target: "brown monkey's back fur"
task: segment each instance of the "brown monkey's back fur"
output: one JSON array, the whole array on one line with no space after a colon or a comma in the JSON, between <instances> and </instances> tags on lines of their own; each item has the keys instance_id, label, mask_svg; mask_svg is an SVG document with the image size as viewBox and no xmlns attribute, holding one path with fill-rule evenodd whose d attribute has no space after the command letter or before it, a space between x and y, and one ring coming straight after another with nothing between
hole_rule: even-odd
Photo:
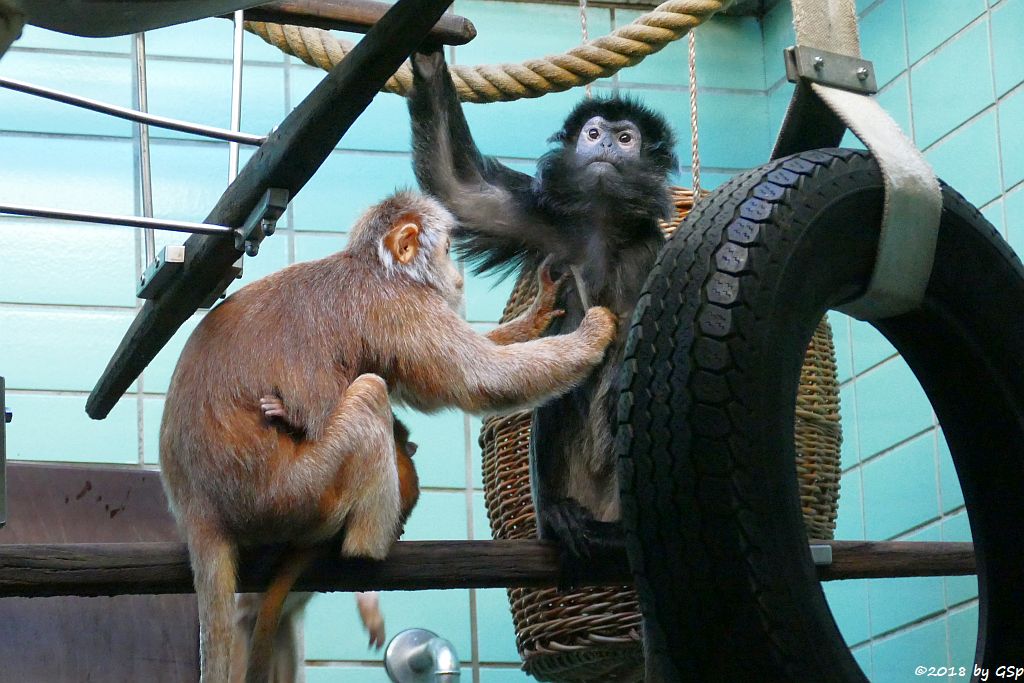
<instances>
[{"instance_id":1,"label":"brown monkey's back fur","mask_svg":"<svg viewBox=\"0 0 1024 683\"><path fill-rule=\"evenodd\" d=\"M161 426L161 461L171 479L190 482L189 501L201 500L213 507L224 526L234 535L260 543L292 540L290 522L283 538L275 533L276 519L295 516L297 505L305 505L311 523L319 513L314 492L304 501L276 499L273 493L273 478L308 448L308 442L318 439L338 399L357 375L372 371L361 340L355 332L363 327L358 307L349 302L362 296L367 279L358 275L367 266L344 252L316 261L295 264L244 287L207 314L184 347L168 393L168 401L189 406L189 412L171 412ZM293 434L271 427L257 408L260 396L276 394L294 411L293 422L308 425L305 433ZM191 477L174 476L178 462L192 470ZM246 503L240 510L217 506L221 500ZM196 490L196 482L210 482L206 490ZM238 357L241 348L251 350L244 359ZM234 491L223 490L234 481L238 486ZM179 456L173 459L163 457L172 450Z\"/></svg>"}]
</instances>

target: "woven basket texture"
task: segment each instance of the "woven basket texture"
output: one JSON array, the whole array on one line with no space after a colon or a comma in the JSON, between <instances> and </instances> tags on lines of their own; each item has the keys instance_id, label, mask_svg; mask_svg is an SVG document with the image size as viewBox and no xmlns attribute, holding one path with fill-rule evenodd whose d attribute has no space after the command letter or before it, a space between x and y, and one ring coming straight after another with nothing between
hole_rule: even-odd
<instances>
[{"instance_id":1,"label":"woven basket texture","mask_svg":"<svg viewBox=\"0 0 1024 683\"><path fill-rule=\"evenodd\" d=\"M555 589L511 588L508 592L523 669L539 681L572 683L613 682L631 683L643 681L640 609L631 586L599 586L564 592ZM805 525L811 539L831 539L834 534L839 492L841 427L839 413L839 393L831 328L824 317L816 329L804 360L796 402L795 434L797 475ZM529 411L490 417L484 422L479 439L482 450L485 500L494 539L535 539L536 527L531 495L528 457L531 417ZM516 317L531 304L537 292L534 272L522 273L502 315L502 322ZM673 192L676 210L675 220L662 226L669 237L694 205L692 191L676 187Z\"/></svg>"}]
</instances>

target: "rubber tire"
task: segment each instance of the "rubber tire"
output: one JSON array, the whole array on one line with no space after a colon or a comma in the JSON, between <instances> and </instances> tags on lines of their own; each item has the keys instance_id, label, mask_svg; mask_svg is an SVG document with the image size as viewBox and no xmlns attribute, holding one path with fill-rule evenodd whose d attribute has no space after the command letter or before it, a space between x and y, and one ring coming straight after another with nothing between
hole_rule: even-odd
<instances>
[{"instance_id":1,"label":"rubber tire","mask_svg":"<svg viewBox=\"0 0 1024 683\"><path fill-rule=\"evenodd\" d=\"M883 201L882 176L866 151L816 150L778 160L734 178L697 206L666 246L648 280L633 319L623 369L616 440L628 550L642 606L649 652L669 681L866 681L838 631L816 576L803 527L795 477L793 428L795 395L802 359L815 326L825 312L862 292L874 261ZM983 665L1024 664L1024 270L1019 259L978 211L946 186L935 264L923 306L911 313L873 323L903 355L930 399L949 443L967 506L978 561L980 605L978 660Z\"/></svg>"}]
</instances>

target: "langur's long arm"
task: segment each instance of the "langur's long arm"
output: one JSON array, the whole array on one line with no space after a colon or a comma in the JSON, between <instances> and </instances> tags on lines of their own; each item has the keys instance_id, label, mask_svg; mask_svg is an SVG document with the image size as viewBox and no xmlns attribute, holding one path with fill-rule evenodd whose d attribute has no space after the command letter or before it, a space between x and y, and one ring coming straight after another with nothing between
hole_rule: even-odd
<instances>
[{"instance_id":1,"label":"langur's long arm","mask_svg":"<svg viewBox=\"0 0 1024 683\"><path fill-rule=\"evenodd\" d=\"M492 158L482 156L473 140L441 51L426 53L414 53L412 60L414 78L409 103L413 134L413 152L415 171L421 189L437 197L458 218L459 226L455 232L458 251L473 262L478 272L493 269L511 271L526 259L564 251L564 241L557 239L558 232L532 208L533 177L509 168Z\"/></svg>"}]
</instances>

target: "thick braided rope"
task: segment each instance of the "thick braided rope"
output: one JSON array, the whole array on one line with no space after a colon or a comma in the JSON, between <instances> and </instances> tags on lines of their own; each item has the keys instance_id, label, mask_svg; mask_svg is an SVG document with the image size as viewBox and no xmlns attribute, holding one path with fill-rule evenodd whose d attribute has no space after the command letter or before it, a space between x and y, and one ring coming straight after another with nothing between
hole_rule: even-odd
<instances>
[{"instance_id":1,"label":"thick braided rope","mask_svg":"<svg viewBox=\"0 0 1024 683\"><path fill-rule=\"evenodd\" d=\"M625 67L634 65L686 34L728 4L728 0L669 0L631 23L561 54L527 60L522 63L472 66L455 65L450 69L461 101L481 103L539 97L550 92L560 92L610 76ZM246 21L246 29L283 51L313 66L329 70L344 58L354 45L321 29ZM411 66L406 62L385 85L384 90L404 95L412 88Z\"/></svg>"}]
</instances>

